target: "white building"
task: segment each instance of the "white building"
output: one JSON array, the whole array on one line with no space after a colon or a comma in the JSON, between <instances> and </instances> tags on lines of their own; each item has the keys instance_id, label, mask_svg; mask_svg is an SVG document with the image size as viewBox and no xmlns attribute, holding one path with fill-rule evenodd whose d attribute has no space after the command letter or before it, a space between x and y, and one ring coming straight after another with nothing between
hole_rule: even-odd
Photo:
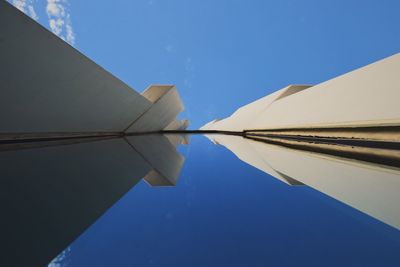
<instances>
[{"instance_id":1,"label":"white building","mask_svg":"<svg viewBox=\"0 0 400 267\"><path fill-rule=\"evenodd\" d=\"M308 85L291 85L242 107L235 111L230 117L220 120L215 120L203 126L201 130L239 131L264 133L280 135L307 136L366 139L386 141L400 141L399 129L400 125L400 53L314 86ZM380 130L376 131L377 126Z\"/></svg>"}]
</instances>

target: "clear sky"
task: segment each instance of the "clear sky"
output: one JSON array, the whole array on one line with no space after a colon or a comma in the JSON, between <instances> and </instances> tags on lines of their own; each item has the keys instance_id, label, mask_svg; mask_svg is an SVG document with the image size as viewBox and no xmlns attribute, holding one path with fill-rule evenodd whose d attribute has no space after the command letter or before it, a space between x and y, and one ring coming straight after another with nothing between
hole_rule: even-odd
<instances>
[{"instance_id":1,"label":"clear sky","mask_svg":"<svg viewBox=\"0 0 400 267\"><path fill-rule=\"evenodd\" d=\"M108 267L112 266L123 267L141 266L168 267L263 267L268 266L289 267L389 267L400 266L400 231L307 186L290 186L271 176L239 160L233 153L221 146L215 145L202 136L191 136L190 146L179 148L186 159L176 187L150 187L142 180L66 249L66 257L62 264L48 267ZM120 174L117 170L114 179L118 178Z\"/></svg>"},{"instance_id":2,"label":"clear sky","mask_svg":"<svg viewBox=\"0 0 400 267\"><path fill-rule=\"evenodd\" d=\"M83 53L138 91L142 91L152 83L176 84L187 109L181 117L188 117L192 123L191 128L196 128L213 119L228 116L237 108L290 84L315 84L399 52L400 44L400 0L339 0L331 1L309 0L300 1L288 0L271 1L263 0L191 0L115 0L111 1L73 0L13 0L16 5L24 4L26 12L37 18L38 22L50 29L49 21L53 20L51 28Z\"/></svg>"}]
</instances>

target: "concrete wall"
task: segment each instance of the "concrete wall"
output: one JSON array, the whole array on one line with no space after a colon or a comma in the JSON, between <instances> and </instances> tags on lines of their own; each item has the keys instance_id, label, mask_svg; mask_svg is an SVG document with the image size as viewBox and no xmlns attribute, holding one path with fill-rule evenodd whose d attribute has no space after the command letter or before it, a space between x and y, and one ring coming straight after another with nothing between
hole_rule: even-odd
<instances>
[{"instance_id":1,"label":"concrete wall","mask_svg":"<svg viewBox=\"0 0 400 267\"><path fill-rule=\"evenodd\" d=\"M79 132L121 132L130 127L128 132L157 130L161 130L170 124L183 109L176 87L168 85L158 85L152 86L141 95L62 40L5 1L0 1L0 74L0 135L20 133L64 133Z\"/></svg>"},{"instance_id":2,"label":"concrete wall","mask_svg":"<svg viewBox=\"0 0 400 267\"><path fill-rule=\"evenodd\" d=\"M151 105L149 101L65 42L4 1L0 1L0 23L1 27L0 36L0 71L1 75L0 84L0 133L9 132L60 132L119 131L125 128Z\"/></svg>"},{"instance_id":3,"label":"concrete wall","mask_svg":"<svg viewBox=\"0 0 400 267\"><path fill-rule=\"evenodd\" d=\"M232 114L231 116L224 119L212 121L201 127L201 129L206 130L218 130L220 129L232 131L241 131L244 129L248 128L251 123L259 116L260 116L277 100L296 93L308 88L312 86L309 85L290 85L273 93L241 107Z\"/></svg>"},{"instance_id":4,"label":"concrete wall","mask_svg":"<svg viewBox=\"0 0 400 267\"><path fill-rule=\"evenodd\" d=\"M210 129L230 130L273 129L298 128L343 127L377 126L400 125L400 107L399 103L400 93L400 53L317 85L307 88L307 85L292 93L287 93L292 89L285 88L241 108L230 117L205 126Z\"/></svg>"},{"instance_id":5,"label":"concrete wall","mask_svg":"<svg viewBox=\"0 0 400 267\"><path fill-rule=\"evenodd\" d=\"M152 104L148 110L144 113L129 126L126 130L127 133L136 132L148 132L160 130L165 128L173 122L178 114L183 111L184 107L177 91L176 87L172 85L152 85L143 93L151 100Z\"/></svg>"}]
</instances>

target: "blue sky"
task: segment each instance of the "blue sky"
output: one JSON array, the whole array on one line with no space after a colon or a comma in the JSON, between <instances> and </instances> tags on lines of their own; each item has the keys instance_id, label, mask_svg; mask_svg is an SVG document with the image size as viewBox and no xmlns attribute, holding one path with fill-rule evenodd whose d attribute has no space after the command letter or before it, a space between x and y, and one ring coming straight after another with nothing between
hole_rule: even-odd
<instances>
[{"instance_id":1,"label":"blue sky","mask_svg":"<svg viewBox=\"0 0 400 267\"><path fill-rule=\"evenodd\" d=\"M236 267L241 266L304 266L308 267L367 266L399 266L400 231L307 186L290 186L267 174L237 159L235 155L223 147L215 145L202 136L191 136L190 147L181 147L181 152L186 158L177 187L150 187L142 180L76 240L67 248L65 260L60 266L86 267L91 266L101 267L118 266L169 266L173 267L188 266Z\"/></svg>"},{"instance_id":2,"label":"blue sky","mask_svg":"<svg viewBox=\"0 0 400 267\"><path fill-rule=\"evenodd\" d=\"M326 1L314 0L296 1L282 0L278 1L210 0L195 1L181 0L115 0L111 1L67 0L14 0L15 4L24 3L26 12L36 17L41 24L50 29L49 20L53 20L52 29L86 55L138 91L144 90L149 84L156 83L176 84L187 108L182 117L188 117L192 123L191 128L196 128L213 119L229 116L236 108L290 84L302 83L315 84L399 52L400 42L400 1L394 0L344 0Z\"/></svg>"}]
</instances>

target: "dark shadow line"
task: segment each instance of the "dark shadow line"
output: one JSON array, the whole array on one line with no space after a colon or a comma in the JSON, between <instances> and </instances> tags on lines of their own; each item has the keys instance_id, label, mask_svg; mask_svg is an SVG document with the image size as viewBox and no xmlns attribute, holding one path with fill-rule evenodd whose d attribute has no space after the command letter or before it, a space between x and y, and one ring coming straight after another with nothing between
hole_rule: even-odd
<instances>
[{"instance_id":1,"label":"dark shadow line","mask_svg":"<svg viewBox=\"0 0 400 267\"><path fill-rule=\"evenodd\" d=\"M292 135L270 134L259 134L247 133L245 137L261 137L276 138L297 141L315 142L327 144L337 144L342 145L362 147L371 148L377 148L395 150L400 150L400 142L383 141L360 139L354 139L334 137L315 137L298 135L294 136Z\"/></svg>"},{"instance_id":2,"label":"dark shadow line","mask_svg":"<svg viewBox=\"0 0 400 267\"><path fill-rule=\"evenodd\" d=\"M369 148L345 145L330 143L323 143L300 140L291 140L283 138L277 138L263 137L269 139L264 139L258 136L246 136L245 138L258 142L276 145L300 151L307 151L322 154L358 160L373 163L399 168L400 166L400 152L398 153L393 152L388 155L383 154L379 155L379 148ZM358 150L357 148L365 150L363 151ZM366 150L371 150L369 151L364 151Z\"/></svg>"}]
</instances>

